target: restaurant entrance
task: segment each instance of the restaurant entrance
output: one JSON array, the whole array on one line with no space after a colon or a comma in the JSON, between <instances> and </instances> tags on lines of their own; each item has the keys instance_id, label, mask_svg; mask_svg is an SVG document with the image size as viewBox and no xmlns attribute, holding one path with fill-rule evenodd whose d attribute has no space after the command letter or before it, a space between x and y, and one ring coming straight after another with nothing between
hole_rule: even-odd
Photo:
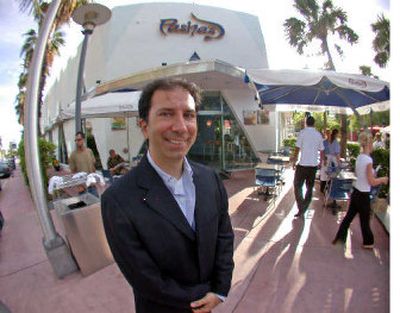
<instances>
[{"instance_id":1,"label":"restaurant entrance","mask_svg":"<svg viewBox=\"0 0 400 313\"><path fill-rule=\"evenodd\" d=\"M253 168L257 162L257 158L252 149L243 131L226 102L218 91L212 92L205 92L198 114L198 136L196 141L189 152L189 158L194 161L205 164L212 167L226 171Z\"/></svg>"}]
</instances>

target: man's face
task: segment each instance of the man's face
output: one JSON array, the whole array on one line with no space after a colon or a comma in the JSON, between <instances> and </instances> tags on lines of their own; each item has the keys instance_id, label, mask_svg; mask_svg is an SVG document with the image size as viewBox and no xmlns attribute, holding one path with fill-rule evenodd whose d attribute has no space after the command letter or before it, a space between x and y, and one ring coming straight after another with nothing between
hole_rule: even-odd
<instances>
[{"instance_id":1,"label":"man's face","mask_svg":"<svg viewBox=\"0 0 400 313\"><path fill-rule=\"evenodd\" d=\"M84 139L81 135L77 135L75 138L75 143L77 148L82 148L84 145Z\"/></svg>"},{"instance_id":2,"label":"man's face","mask_svg":"<svg viewBox=\"0 0 400 313\"><path fill-rule=\"evenodd\" d=\"M159 90L155 91L151 100L151 108L150 108L147 121L142 120L140 123L143 134L149 141L149 148L152 158L158 163L179 161L183 159L195 141L197 134L197 123L194 99L189 92L179 87L169 91Z\"/></svg>"}]
</instances>

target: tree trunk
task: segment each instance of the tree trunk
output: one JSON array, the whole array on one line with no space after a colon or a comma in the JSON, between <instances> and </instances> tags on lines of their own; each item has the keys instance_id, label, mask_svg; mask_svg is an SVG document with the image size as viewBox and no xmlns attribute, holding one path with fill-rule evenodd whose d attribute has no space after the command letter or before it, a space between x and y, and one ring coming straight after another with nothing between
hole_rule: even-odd
<instances>
[{"instance_id":1,"label":"tree trunk","mask_svg":"<svg viewBox=\"0 0 400 313\"><path fill-rule=\"evenodd\" d=\"M332 56L328 45L327 39L326 37L320 40L322 40L322 52L326 54L328 58L327 69L329 70L336 71L336 69L334 65Z\"/></svg>"}]
</instances>

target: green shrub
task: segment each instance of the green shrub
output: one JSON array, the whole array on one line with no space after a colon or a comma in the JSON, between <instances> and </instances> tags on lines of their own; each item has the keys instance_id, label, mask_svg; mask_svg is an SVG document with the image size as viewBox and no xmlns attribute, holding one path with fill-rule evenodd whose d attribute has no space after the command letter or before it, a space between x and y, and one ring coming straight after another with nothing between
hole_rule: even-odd
<instances>
[{"instance_id":1,"label":"green shrub","mask_svg":"<svg viewBox=\"0 0 400 313\"><path fill-rule=\"evenodd\" d=\"M39 158L44 187L46 188L48 184L47 168L52 165L52 163L55 158L55 151L56 147L53 143L49 142L42 138L39 138L39 148L40 160ZM19 144L18 149L18 153L20 160L20 164L21 168L26 184L29 185L27 173L25 156L24 143L24 139L23 137Z\"/></svg>"},{"instance_id":2,"label":"green shrub","mask_svg":"<svg viewBox=\"0 0 400 313\"><path fill-rule=\"evenodd\" d=\"M371 156L373 160L373 165L375 169L379 164L381 166L377 174L378 177L387 176L389 176L390 172L390 150L384 149L375 149L371 154ZM387 196L389 192L389 185L383 185L380 190L379 197L387 197Z\"/></svg>"},{"instance_id":3,"label":"green shrub","mask_svg":"<svg viewBox=\"0 0 400 313\"><path fill-rule=\"evenodd\" d=\"M350 159L353 158L357 158L357 157L360 153L361 148L359 143L349 142L347 144L347 148L348 156Z\"/></svg>"},{"instance_id":4,"label":"green shrub","mask_svg":"<svg viewBox=\"0 0 400 313\"><path fill-rule=\"evenodd\" d=\"M350 163L351 167L354 172L355 168L355 164L357 156L360 154L361 147L360 147L359 143L355 142L348 142L347 145L347 156Z\"/></svg>"},{"instance_id":5,"label":"green shrub","mask_svg":"<svg viewBox=\"0 0 400 313\"><path fill-rule=\"evenodd\" d=\"M283 140L283 146L286 147L295 148L295 146L297 138L293 137L290 137Z\"/></svg>"}]
</instances>

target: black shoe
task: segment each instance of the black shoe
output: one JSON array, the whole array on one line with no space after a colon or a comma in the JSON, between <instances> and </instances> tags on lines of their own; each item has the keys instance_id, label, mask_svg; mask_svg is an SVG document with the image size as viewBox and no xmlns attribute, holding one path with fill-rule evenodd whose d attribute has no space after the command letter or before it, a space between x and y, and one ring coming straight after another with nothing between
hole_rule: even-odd
<instances>
[{"instance_id":1,"label":"black shoe","mask_svg":"<svg viewBox=\"0 0 400 313\"><path fill-rule=\"evenodd\" d=\"M301 211L297 212L294 216L295 218L304 217L304 212L299 212Z\"/></svg>"},{"instance_id":2,"label":"black shoe","mask_svg":"<svg viewBox=\"0 0 400 313\"><path fill-rule=\"evenodd\" d=\"M340 244L344 244L344 241L338 238L335 238L332 242L333 245Z\"/></svg>"}]
</instances>

